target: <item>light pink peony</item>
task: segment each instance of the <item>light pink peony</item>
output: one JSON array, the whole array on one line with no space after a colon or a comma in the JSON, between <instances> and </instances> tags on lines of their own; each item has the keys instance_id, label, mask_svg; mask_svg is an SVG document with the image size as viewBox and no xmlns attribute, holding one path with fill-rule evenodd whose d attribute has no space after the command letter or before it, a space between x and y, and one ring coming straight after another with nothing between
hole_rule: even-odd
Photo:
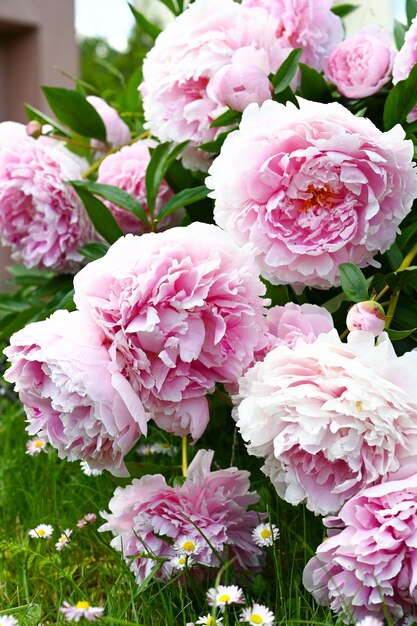
<instances>
[{"instance_id":1,"label":"light pink peony","mask_svg":"<svg viewBox=\"0 0 417 626\"><path fill-rule=\"evenodd\" d=\"M126 123L122 120L118 112L105 101L102 98L94 96L88 96L86 99L95 109L102 119L106 129L106 137L108 146L112 148L127 144L131 139L131 135L130 130ZM93 139L91 143L93 147L102 146L102 143Z\"/></svg>"},{"instance_id":2,"label":"light pink peony","mask_svg":"<svg viewBox=\"0 0 417 626\"><path fill-rule=\"evenodd\" d=\"M162 141L180 143L190 139L190 144L184 157L187 166L198 169L208 165L208 161L203 159L206 153L196 150L196 146L213 139L225 129L210 128L211 122L226 110L225 103L233 101L233 94L224 91L224 83L219 93L216 89L219 80L216 76L226 65L229 69L237 63L233 70L234 87L243 88L246 93L241 92L238 99L240 108L246 102L254 99L258 102L265 97L266 80L269 74L275 72L288 55L290 49L282 47L276 38L274 25L264 12L246 9L232 0L197 0L160 34L154 46L147 55L143 67L144 80L141 86L147 128ZM260 70L264 71L265 80L261 80ZM242 65L247 65L247 76ZM259 97L254 91L260 88ZM238 79L235 70L241 75Z\"/></svg>"},{"instance_id":3,"label":"light pink peony","mask_svg":"<svg viewBox=\"0 0 417 626\"><path fill-rule=\"evenodd\" d=\"M292 504L306 501L308 508L318 514L337 512L345 502L363 487L378 481L389 472L397 471L404 457L417 453L417 402L415 395L417 380L417 351L397 357L387 336L382 335L382 342L375 347L373 334L357 331L349 334L349 344L343 344L335 331L320 335L314 343L308 344L299 339L294 348L280 345L266 355L264 360L250 369L241 380L235 415L238 427L247 445L249 453L265 459L263 470L270 478L280 496Z\"/></svg>"},{"instance_id":4,"label":"light pink peony","mask_svg":"<svg viewBox=\"0 0 417 626\"><path fill-rule=\"evenodd\" d=\"M414 462L386 479L382 484L367 488L346 503L340 512L338 522L344 526L341 530L332 529L331 534L317 549L317 555L308 562L304 572L304 584L320 604L330 605L332 609L340 613L346 612L345 620L350 622L352 615L355 619L378 618L385 621L388 613L393 622L414 609L417 601L417 481L416 466ZM333 520L327 520L326 525L331 526Z\"/></svg>"},{"instance_id":5,"label":"light pink peony","mask_svg":"<svg viewBox=\"0 0 417 626\"><path fill-rule=\"evenodd\" d=\"M253 261L250 247L238 248L222 230L212 225L195 223L184 228L175 228L165 232L145 234L140 237L129 235L116 242L104 257L86 266L75 278L75 299L79 308L91 316L107 336L114 359L129 378L144 405L161 428L179 435L191 434L195 440L204 432L209 418L206 394L214 391L215 382L234 383L253 359L254 351L263 347L265 339L264 305L270 302L261 298L266 289L258 277L258 269Z\"/></svg>"},{"instance_id":6,"label":"light pink peony","mask_svg":"<svg viewBox=\"0 0 417 626\"><path fill-rule=\"evenodd\" d=\"M273 20L276 30L276 34L281 46L285 48L302 48L303 52L301 58L302 62L318 70L322 69L323 63L328 57L333 48L343 39L343 28L341 20L331 10L333 0L243 0L242 5L246 8L260 8L268 12L269 18Z\"/></svg>"},{"instance_id":7,"label":"light pink peony","mask_svg":"<svg viewBox=\"0 0 417 626\"><path fill-rule=\"evenodd\" d=\"M39 267L61 272L78 269L83 257L77 252L78 248L95 237L94 229L85 210L74 189L64 181L71 179L80 179L84 170L88 167L87 162L72 153L59 143L47 138L34 139L26 134L26 126L11 122L0 123L0 235L3 245L11 246L13 258L23 262L26 267Z\"/></svg>"},{"instance_id":8,"label":"light pink peony","mask_svg":"<svg viewBox=\"0 0 417 626\"><path fill-rule=\"evenodd\" d=\"M394 62L392 74L393 74L393 85L397 84L399 81L407 79L411 70L417 62L417 15L412 21L409 29L406 33L404 43L397 55ZM409 114L406 121L410 123L417 120L417 106L415 106Z\"/></svg>"},{"instance_id":9,"label":"light pink peony","mask_svg":"<svg viewBox=\"0 0 417 626\"><path fill-rule=\"evenodd\" d=\"M189 467L186 480L181 486L170 487L162 475L148 475L139 480L135 479L131 485L125 488L118 487L109 504L110 513L100 513L108 522L100 527L99 531L112 531L114 538L111 543L112 547L121 551L139 583L149 575L156 563L151 557L166 558L157 576L166 579L173 573L171 559L179 553L173 548L180 543L180 539L186 537L196 548L192 555L193 567L198 569L199 565L216 566L220 564L215 552L225 558L227 545L229 549L228 558L236 558L234 566L240 569L258 569L261 549L253 543L251 536L252 528L266 515L247 510L249 506L257 502L260 496L250 491L249 474L234 467L223 470L210 471L213 455L212 451L200 450Z\"/></svg>"},{"instance_id":10,"label":"light pink peony","mask_svg":"<svg viewBox=\"0 0 417 626\"><path fill-rule=\"evenodd\" d=\"M379 266L372 258L379 252L384 252L391 246L398 232L398 226L411 209L413 199L417 197L417 172L412 161L414 148L411 141L406 141L404 130L398 125L386 133L379 131L369 119L356 117L339 103L323 104L299 99L299 109L291 103L284 105L267 100L260 108L253 103L244 112L240 128L227 137L220 154L211 166L206 184L213 191L211 195L215 200L214 220L240 245L251 241L263 276L275 284L289 283L298 290L308 286L325 289L339 283L338 265L345 262L351 262L363 267L369 264Z\"/></svg>"},{"instance_id":11,"label":"light pink peony","mask_svg":"<svg viewBox=\"0 0 417 626\"><path fill-rule=\"evenodd\" d=\"M313 343L320 334L330 332L334 327L332 316L324 307L310 304L306 304L298 305L291 302L283 306L275 306L268 310L267 315L267 323L270 336L269 349L281 344L285 344L291 348L295 346L298 339L301 338L308 343Z\"/></svg>"},{"instance_id":12,"label":"light pink peony","mask_svg":"<svg viewBox=\"0 0 417 626\"><path fill-rule=\"evenodd\" d=\"M149 148L155 147L156 143L150 140L137 141L132 146L126 146L119 151L106 157L101 164L98 171L98 183L117 186L136 198L143 207L148 215L145 180L146 170L150 160ZM116 219L121 229L126 233L142 234L146 228L142 221L130 212L112 203L106 203ZM156 201L155 216L173 195L167 183L162 181ZM168 218L161 222L162 227L167 226L172 221Z\"/></svg>"},{"instance_id":13,"label":"light pink peony","mask_svg":"<svg viewBox=\"0 0 417 626\"><path fill-rule=\"evenodd\" d=\"M110 359L103 333L86 317L79 312L57 311L47 320L31 324L12 336L10 346L4 351L12 365L5 375L6 380L13 383L27 414L29 434L44 438L57 450L60 457L71 461L85 459L91 468L109 470L115 475L128 475L123 459L147 428L144 410L130 384Z\"/></svg>"},{"instance_id":14,"label":"light pink peony","mask_svg":"<svg viewBox=\"0 0 417 626\"><path fill-rule=\"evenodd\" d=\"M390 34L387 30L379 31L375 28L374 30L366 29L357 33L353 36L340 43L330 56L325 65L326 78L335 85L338 91L347 98L358 99L371 95L377 92L390 80L392 68L395 56L391 41Z\"/></svg>"},{"instance_id":15,"label":"light pink peony","mask_svg":"<svg viewBox=\"0 0 417 626\"><path fill-rule=\"evenodd\" d=\"M366 301L355 304L351 307L347 315L346 324L349 331L360 330L370 332L376 337L381 333L382 333L385 327L385 317L384 310L378 302L372 301Z\"/></svg>"}]
</instances>

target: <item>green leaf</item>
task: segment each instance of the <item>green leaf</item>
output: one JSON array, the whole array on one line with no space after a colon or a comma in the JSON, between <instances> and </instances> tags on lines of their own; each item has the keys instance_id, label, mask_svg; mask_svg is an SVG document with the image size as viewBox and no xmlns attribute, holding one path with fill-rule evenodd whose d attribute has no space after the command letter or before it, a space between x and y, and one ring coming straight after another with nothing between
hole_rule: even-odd
<instances>
[{"instance_id":1,"label":"green leaf","mask_svg":"<svg viewBox=\"0 0 417 626\"><path fill-rule=\"evenodd\" d=\"M216 154L220 153L222 147L225 140L227 136L231 132L230 130L222 133L218 135L218 136L215 140L199 145L199 149L208 152Z\"/></svg>"},{"instance_id":2,"label":"green leaf","mask_svg":"<svg viewBox=\"0 0 417 626\"><path fill-rule=\"evenodd\" d=\"M342 290L348 299L354 302L359 302L369 300L367 281L361 270L355 265L351 263L344 263L339 266Z\"/></svg>"},{"instance_id":3,"label":"green leaf","mask_svg":"<svg viewBox=\"0 0 417 626\"><path fill-rule=\"evenodd\" d=\"M91 242L93 243L86 244L78 248L78 252L90 261L95 260L104 256L109 248L106 244L99 242Z\"/></svg>"},{"instance_id":4,"label":"green leaf","mask_svg":"<svg viewBox=\"0 0 417 626\"><path fill-rule=\"evenodd\" d=\"M123 234L114 217L105 204L99 200L85 188L74 186L76 191L83 203L97 232L107 241L111 244L118 240Z\"/></svg>"},{"instance_id":5,"label":"green leaf","mask_svg":"<svg viewBox=\"0 0 417 626\"><path fill-rule=\"evenodd\" d=\"M172 148L172 144L168 143L160 144L153 150L151 158L146 171L145 180L148 207L152 217L154 213L156 199L160 185L164 177L166 171L170 165L179 155L188 143L188 140Z\"/></svg>"},{"instance_id":6,"label":"green leaf","mask_svg":"<svg viewBox=\"0 0 417 626\"><path fill-rule=\"evenodd\" d=\"M181 191L169 200L158 214L158 221L176 210L202 200L208 196L209 191L206 186L201 186L190 189L185 189Z\"/></svg>"},{"instance_id":7,"label":"green leaf","mask_svg":"<svg viewBox=\"0 0 417 626\"><path fill-rule=\"evenodd\" d=\"M182 9L178 10L174 3L173 0L160 0L175 16L182 12Z\"/></svg>"},{"instance_id":8,"label":"green leaf","mask_svg":"<svg viewBox=\"0 0 417 626\"><path fill-rule=\"evenodd\" d=\"M331 95L330 90L323 76L316 70L300 62L301 82L301 93L302 97L313 101L326 103L331 100Z\"/></svg>"},{"instance_id":9,"label":"green leaf","mask_svg":"<svg viewBox=\"0 0 417 626\"><path fill-rule=\"evenodd\" d=\"M210 127L217 128L217 127L233 125L234 124L240 123L242 115L240 112L235 111L231 109L229 109L217 118L212 122L211 121Z\"/></svg>"},{"instance_id":10,"label":"green leaf","mask_svg":"<svg viewBox=\"0 0 417 626\"><path fill-rule=\"evenodd\" d=\"M417 0L406 0L406 11L408 26L410 26L412 21L417 14Z\"/></svg>"},{"instance_id":11,"label":"green leaf","mask_svg":"<svg viewBox=\"0 0 417 626\"><path fill-rule=\"evenodd\" d=\"M54 120L37 109L28 104L24 104L24 109L27 115L29 120L36 120L42 124L46 124L50 125L61 135L68 137L68 133L66 129Z\"/></svg>"},{"instance_id":12,"label":"green leaf","mask_svg":"<svg viewBox=\"0 0 417 626\"><path fill-rule=\"evenodd\" d=\"M73 181L66 181L75 188L82 188L87 190L91 193L99 196L125 209L134 215L144 223L148 227L150 227L149 220L143 207L135 198L125 191L115 186L97 183L87 180Z\"/></svg>"},{"instance_id":13,"label":"green leaf","mask_svg":"<svg viewBox=\"0 0 417 626\"><path fill-rule=\"evenodd\" d=\"M406 330L400 331L389 328L386 331L391 340L396 341L396 340L400 340L405 338L417 331L417 328Z\"/></svg>"},{"instance_id":14,"label":"green leaf","mask_svg":"<svg viewBox=\"0 0 417 626\"><path fill-rule=\"evenodd\" d=\"M13 313L3 319L0 329L0 340L9 339L11 335L21 329L29 323L35 320L44 308L44 303L36 304L29 307L17 314Z\"/></svg>"},{"instance_id":15,"label":"green leaf","mask_svg":"<svg viewBox=\"0 0 417 626\"><path fill-rule=\"evenodd\" d=\"M279 93L274 95L273 100L280 103L285 104L289 101L293 103L298 109L299 105L297 100L293 92L289 86L285 89L285 90Z\"/></svg>"},{"instance_id":16,"label":"green leaf","mask_svg":"<svg viewBox=\"0 0 417 626\"><path fill-rule=\"evenodd\" d=\"M402 124L405 120L408 114L417 103L417 63L412 69L407 79L399 82L395 85L389 94L385 104L383 116L384 125L384 129L388 130L398 123Z\"/></svg>"},{"instance_id":17,"label":"green leaf","mask_svg":"<svg viewBox=\"0 0 417 626\"><path fill-rule=\"evenodd\" d=\"M357 9L358 7L357 5L347 4L342 4L331 8L331 10L333 13L341 18L345 17Z\"/></svg>"},{"instance_id":18,"label":"green leaf","mask_svg":"<svg viewBox=\"0 0 417 626\"><path fill-rule=\"evenodd\" d=\"M80 94L70 89L44 86L42 89L49 105L59 121L63 123L76 133L86 137L92 137L104 142L106 142L106 129L103 120L91 104Z\"/></svg>"},{"instance_id":19,"label":"green leaf","mask_svg":"<svg viewBox=\"0 0 417 626\"><path fill-rule=\"evenodd\" d=\"M410 266L408 267L397 271L387 275L386 277L386 282L392 289L399 290L408 284L412 284L417 286L417 266Z\"/></svg>"},{"instance_id":20,"label":"green leaf","mask_svg":"<svg viewBox=\"0 0 417 626\"><path fill-rule=\"evenodd\" d=\"M297 71L300 57L302 53L302 48L297 48L291 51L291 52L271 79L275 94L278 94L282 92L289 86Z\"/></svg>"},{"instance_id":21,"label":"green leaf","mask_svg":"<svg viewBox=\"0 0 417 626\"><path fill-rule=\"evenodd\" d=\"M162 31L159 27L151 22L141 13L132 5L128 3L128 5L134 17L139 28L148 34L154 41Z\"/></svg>"},{"instance_id":22,"label":"green leaf","mask_svg":"<svg viewBox=\"0 0 417 626\"><path fill-rule=\"evenodd\" d=\"M407 26L396 20L394 22L394 38L397 49L400 50L404 43L405 35L407 31Z\"/></svg>"}]
</instances>

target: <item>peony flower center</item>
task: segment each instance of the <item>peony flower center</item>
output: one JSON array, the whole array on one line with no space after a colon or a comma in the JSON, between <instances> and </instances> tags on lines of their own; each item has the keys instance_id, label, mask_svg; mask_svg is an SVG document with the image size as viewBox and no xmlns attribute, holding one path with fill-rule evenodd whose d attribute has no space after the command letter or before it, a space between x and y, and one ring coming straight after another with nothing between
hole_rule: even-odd
<instances>
[{"instance_id":1,"label":"peony flower center","mask_svg":"<svg viewBox=\"0 0 417 626\"><path fill-rule=\"evenodd\" d=\"M184 543L182 546L183 550L187 552L191 552L194 551L196 546L195 545L193 541L189 540L185 542Z\"/></svg>"},{"instance_id":2,"label":"peony flower center","mask_svg":"<svg viewBox=\"0 0 417 626\"><path fill-rule=\"evenodd\" d=\"M337 198L336 196L328 184L321 187L317 187L310 183L306 191L312 196L304 201L304 206L300 207L299 212L306 212L311 209L318 208L332 209L335 202Z\"/></svg>"},{"instance_id":3,"label":"peony flower center","mask_svg":"<svg viewBox=\"0 0 417 626\"><path fill-rule=\"evenodd\" d=\"M251 624L263 624L263 617L258 614L251 614L249 618Z\"/></svg>"},{"instance_id":4,"label":"peony flower center","mask_svg":"<svg viewBox=\"0 0 417 626\"><path fill-rule=\"evenodd\" d=\"M262 529L260 533L261 538L265 539L269 539L270 538L272 534L270 530L271 529Z\"/></svg>"},{"instance_id":5,"label":"peony flower center","mask_svg":"<svg viewBox=\"0 0 417 626\"><path fill-rule=\"evenodd\" d=\"M225 593L220 596L219 595L218 601L221 602L227 603L228 602L231 600L231 596L230 595Z\"/></svg>"},{"instance_id":6,"label":"peony flower center","mask_svg":"<svg viewBox=\"0 0 417 626\"><path fill-rule=\"evenodd\" d=\"M43 529L39 529L36 531L39 536L43 536L46 535L46 531Z\"/></svg>"},{"instance_id":7,"label":"peony flower center","mask_svg":"<svg viewBox=\"0 0 417 626\"><path fill-rule=\"evenodd\" d=\"M38 448L42 449L44 446L45 445L43 441L41 440L36 440L34 443L34 447L37 448Z\"/></svg>"},{"instance_id":8,"label":"peony flower center","mask_svg":"<svg viewBox=\"0 0 417 626\"><path fill-rule=\"evenodd\" d=\"M88 609L90 608L90 604L88 602L84 601L81 601L77 602L76 605L75 605L77 609Z\"/></svg>"}]
</instances>

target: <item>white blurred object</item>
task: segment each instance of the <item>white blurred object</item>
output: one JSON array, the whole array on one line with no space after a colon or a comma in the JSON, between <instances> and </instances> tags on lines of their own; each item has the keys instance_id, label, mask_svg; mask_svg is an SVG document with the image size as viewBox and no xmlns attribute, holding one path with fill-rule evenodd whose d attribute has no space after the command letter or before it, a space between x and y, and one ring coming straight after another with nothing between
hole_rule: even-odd
<instances>
[{"instance_id":1,"label":"white blurred object","mask_svg":"<svg viewBox=\"0 0 417 626\"><path fill-rule=\"evenodd\" d=\"M356 4L358 8L343 19L346 29L346 36L349 36L361 29L369 26L374 25L380 28L387 27L391 30L393 30L394 18L398 19L403 16L405 0L356 0L351 3ZM335 0L333 4L335 6L346 3L345 0Z\"/></svg>"}]
</instances>

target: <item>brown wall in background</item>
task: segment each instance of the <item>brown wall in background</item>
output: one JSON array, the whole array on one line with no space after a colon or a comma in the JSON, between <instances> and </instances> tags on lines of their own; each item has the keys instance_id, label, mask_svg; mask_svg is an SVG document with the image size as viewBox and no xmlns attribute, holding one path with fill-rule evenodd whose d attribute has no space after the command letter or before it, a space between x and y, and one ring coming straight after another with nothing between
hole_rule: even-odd
<instances>
[{"instance_id":1,"label":"brown wall in background","mask_svg":"<svg viewBox=\"0 0 417 626\"><path fill-rule=\"evenodd\" d=\"M74 20L74 0L0 0L0 121L11 120L25 122L26 118L23 108L25 102L47 112L47 106L40 89L40 85L71 86L71 82L59 73L56 68L60 68L72 75L78 75L78 53L75 39ZM0 248L0 283L6 278L5 266L11 261L7 250Z\"/></svg>"}]
</instances>

